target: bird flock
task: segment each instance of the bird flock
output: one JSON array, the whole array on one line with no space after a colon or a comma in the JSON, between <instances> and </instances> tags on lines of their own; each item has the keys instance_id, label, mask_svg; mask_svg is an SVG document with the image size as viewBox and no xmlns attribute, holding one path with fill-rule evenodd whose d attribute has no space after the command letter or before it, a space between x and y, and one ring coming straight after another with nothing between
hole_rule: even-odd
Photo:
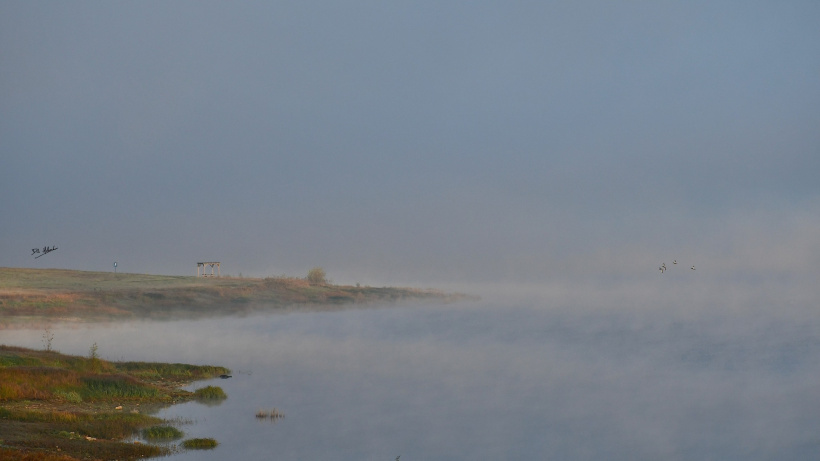
<instances>
[{"instance_id":1,"label":"bird flock","mask_svg":"<svg viewBox=\"0 0 820 461\"><path fill-rule=\"evenodd\" d=\"M666 272L668 270L664 262L660 265L659 270L661 273L662 274ZM673 265L678 265L678 264L677 260L673 260ZM696 270L694 265L693 265L689 268L692 270Z\"/></svg>"}]
</instances>

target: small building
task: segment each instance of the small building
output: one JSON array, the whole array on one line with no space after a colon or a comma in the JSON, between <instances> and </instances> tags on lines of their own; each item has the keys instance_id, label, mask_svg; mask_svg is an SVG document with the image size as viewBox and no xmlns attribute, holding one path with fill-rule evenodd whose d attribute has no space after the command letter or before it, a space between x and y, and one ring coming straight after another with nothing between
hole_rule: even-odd
<instances>
[{"instance_id":1,"label":"small building","mask_svg":"<svg viewBox=\"0 0 820 461\"><path fill-rule=\"evenodd\" d=\"M220 262L197 262L197 276L200 277L221 277L220 268ZM210 266L210 274L208 274L206 266ZM216 274L214 274L214 267L216 267ZM200 268L202 268L201 274L200 272Z\"/></svg>"}]
</instances>

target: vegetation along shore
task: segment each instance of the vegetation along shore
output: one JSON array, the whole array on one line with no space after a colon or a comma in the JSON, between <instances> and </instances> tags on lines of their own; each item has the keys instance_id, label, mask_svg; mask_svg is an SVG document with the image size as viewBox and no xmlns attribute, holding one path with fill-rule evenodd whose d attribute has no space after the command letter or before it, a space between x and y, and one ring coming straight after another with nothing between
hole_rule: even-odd
<instances>
[{"instance_id":1,"label":"vegetation along shore","mask_svg":"<svg viewBox=\"0 0 820 461\"><path fill-rule=\"evenodd\" d=\"M180 387L193 381L212 378L231 372L223 367L141 362L112 362L100 359L93 345L87 357L65 355L51 350L39 351L0 344L0 461L20 460L33 461L130 460L167 454L183 449L203 448L198 439L183 440L180 445L144 443L126 440L137 434L150 441L182 438L182 432L170 426L169 422L150 415L155 409L183 401L212 398L224 398L224 393L209 385L206 392L187 392Z\"/></svg>"},{"instance_id":2,"label":"vegetation along shore","mask_svg":"<svg viewBox=\"0 0 820 461\"><path fill-rule=\"evenodd\" d=\"M289 277L250 278L174 276L51 269L0 268L0 328L45 327L44 350L40 351L0 344L0 461L14 460L33 461L126 460L169 454L175 450L210 449L219 443L213 439L190 439L175 443L152 443L182 440L183 434L170 423L150 415L153 409L183 401L226 398L221 388L210 386L191 392L181 390L182 386L193 381L227 375L230 371L222 367L138 362L112 362L99 359L96 344L92 345L87 357L64 355L52 350L49 325L60 323L182 318L231 315L291 309L336 309L346 306L427 300L446 303L470 296L410 288L347 286L328 283L321 268L313 268L305 278ZM139 434L148 444L128 440ZM283 416L275 410L267 417L278 418Z\"/></svg>"},{"instance_id":3,"label":"vegetation along shore","mask_svg":"<svg viewBox=\"0 0 820 461\"><path fill-rule=\"evenodd\" d=\"M53 322L122 320L127 319L159 319L241 314L265 310L311 308L332 309L347 305L358 305L415 300L453 301L470 297L462 294L450 294L435 290L407 288L336 285L326 282L323 271L318 268L312 270L307 278L287 277L250 278L175 276L101 272L53 269L0 268L0 327L30 326Z\"/></svg>"}]
</instances>

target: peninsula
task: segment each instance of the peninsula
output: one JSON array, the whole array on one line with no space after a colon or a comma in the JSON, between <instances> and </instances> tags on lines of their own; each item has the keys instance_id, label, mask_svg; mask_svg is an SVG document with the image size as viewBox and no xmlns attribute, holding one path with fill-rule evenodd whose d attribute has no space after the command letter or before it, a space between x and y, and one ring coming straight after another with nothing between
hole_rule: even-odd
<instances>
[{"instance_id":1,"label":"peninsula","mask_svg":"<svg viewBox=\"0 0 820 461\"><path fill-rule=\"evenodd\" d=\"M345 306L420 300L447 302L470 298L466 295L445 293L441 291L411 288L379 287L339 285L286 276L262 278L176 276L50 269L0 268L0 328L56 322L84 322L144 319L194 318L207 316L240 315L256 312L295 309L337 309Z\"/></svg>"}]
</instances>

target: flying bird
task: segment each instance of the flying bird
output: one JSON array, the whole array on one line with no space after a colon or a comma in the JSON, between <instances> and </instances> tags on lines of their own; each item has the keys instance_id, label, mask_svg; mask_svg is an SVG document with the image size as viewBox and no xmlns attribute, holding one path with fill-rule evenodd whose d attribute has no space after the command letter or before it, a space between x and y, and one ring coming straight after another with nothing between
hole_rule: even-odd
<instances>
[{"instance_id":1,"label":"flying bird","mask_svg":"<svg viewBox=\"0 0 820 461\"><path fill-rule=\"evenodd\" d=\"M691 270L695 270L695 266L693 265L691 268Z\"/></svg>"}]
</instances>

